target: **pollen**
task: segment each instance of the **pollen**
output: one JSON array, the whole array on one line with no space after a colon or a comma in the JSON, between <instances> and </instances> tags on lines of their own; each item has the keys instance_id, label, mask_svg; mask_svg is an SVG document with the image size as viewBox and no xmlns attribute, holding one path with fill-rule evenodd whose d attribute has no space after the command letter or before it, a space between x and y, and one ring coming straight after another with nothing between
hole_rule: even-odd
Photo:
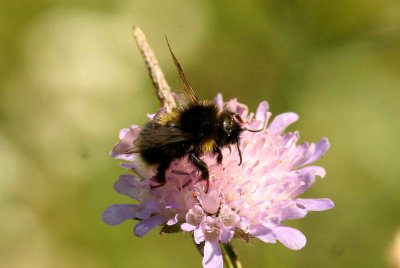
<instances>
[{"instance_id":1,"label":"pollen","mask_svg":"<svg viewBox=\"0 0 400 268\"><path fill-rule=\"evenodd\" d=\"M209 153L213 152L213 151L215 144L213 139L209 139L205 141L201 144L201 148L204 153Z\"/></svg>"}]
</instances>

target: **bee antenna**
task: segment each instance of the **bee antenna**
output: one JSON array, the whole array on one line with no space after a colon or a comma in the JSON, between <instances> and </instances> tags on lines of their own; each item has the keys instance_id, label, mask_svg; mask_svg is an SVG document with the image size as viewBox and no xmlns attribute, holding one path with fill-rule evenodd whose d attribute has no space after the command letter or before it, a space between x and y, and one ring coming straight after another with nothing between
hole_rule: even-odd
<instances>
[{"instance_id":1,"label":"bee antenna","mask_svg":"<svg viewBox=\"0 0 400 268\"><path fill-rule=\"evenodd\" d=\"M262 128L261 128L257 130L249 129L245 127L242 129L250 132L260 132L266 128L267 122L266 118L265 116L264 121Z\"/></svg>"}]
</instances>

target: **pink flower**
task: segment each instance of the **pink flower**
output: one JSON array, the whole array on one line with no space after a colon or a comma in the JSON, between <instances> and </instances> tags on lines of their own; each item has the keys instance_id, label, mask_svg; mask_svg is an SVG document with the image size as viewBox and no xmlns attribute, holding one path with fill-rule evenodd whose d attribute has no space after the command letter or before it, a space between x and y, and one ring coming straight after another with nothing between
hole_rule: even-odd
<instances>
[{"instance_id":1,"label":"pink flower","mask_svg":"<svg viewBox=\"0 0 400 268\"><path fill-rule=\"evenodd\" d=\"M334 204L329 198L309 199L297 198L314 184L316 176L324 177L325 171L322 167L310 165L324 154L330 146L328 140L325 138L316 143L304 143L297 145L299 132L284 132L287 126L299 119L295 113L284 113L275 117L262 132L253 133L245 131L241 136L241 149L244 162L238 167L239 155L236 147L222 149L223 161L220 166L213 155L205 155L201 158L207 163L210 174L210 185L207 193L204 192L205 183L200 178L198 170L185 158L174 161L166 173L167 183L161 187L150 189L150 178L154 175L154 171L149 170L140 163L139 154L123 154L133 143L141 129L135 125L120 131L120 141L111 154L115 158L129 161L121 165L136 172L137 176L130 174L121 175L115 186L116 191L140 202L136 204L111 205L103 214L103 219L107 224L115 225L129 219L139 220L134 229L135 236L142 236L160 224L165 232L173 229L169 226L179 225L182 231L193 233L195 243L204 243L203 267L223 267L220 242L227 243L236 237L246 240L255 237L267 243L280 242L290 249L295 250L301 249L306 243L306 238L299 230L282 225L283 220L303 218L310 211L321 211L333 208ZM218 95L214 101L220 109L224 107L238 113L244 120L249 122L249 128L256 129L262 127L264 122L269 121L271 114L265 101L260 104L255 114L249 113L247 107L233 99L223 104L222 96Z\"/></svg>"}]
</instances>

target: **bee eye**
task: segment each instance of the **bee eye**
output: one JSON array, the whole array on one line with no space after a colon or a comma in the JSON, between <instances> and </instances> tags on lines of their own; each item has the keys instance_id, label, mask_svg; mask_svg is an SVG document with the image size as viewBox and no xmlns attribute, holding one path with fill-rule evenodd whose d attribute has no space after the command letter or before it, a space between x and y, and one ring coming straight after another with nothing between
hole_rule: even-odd
<instances>
[{"instance_id":1,"label":"bee eye","mask_svg":"<svg viewBox=\"0 0 400 268\"><path fill-rule=\"evenodd\" d=\"M238 128L240 128L239 125L242 124L243 124L243 122L239 115L231 113L229 116L225 117L222 124L224 133L227 137L230 137L236 133Z\"/></svg>"},{"instance_id":2,"label":"bee eye","mask_svg":"<svg viewBox=\"0 0 400 268\"><path fill-rule=\"evenodd\" d=\"M230 132L232 128L234 121L232 118L229 118L223 121L223 127L226 132Z\"/></svg>"}]
</instances>

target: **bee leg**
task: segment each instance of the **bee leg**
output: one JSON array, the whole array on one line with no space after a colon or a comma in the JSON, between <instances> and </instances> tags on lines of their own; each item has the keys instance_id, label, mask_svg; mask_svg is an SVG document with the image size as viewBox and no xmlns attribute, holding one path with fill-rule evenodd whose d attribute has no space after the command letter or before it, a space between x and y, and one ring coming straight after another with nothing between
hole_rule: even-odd
<instances>
[{"instance_id":1,"label":"bee leg","mask_svg":"<svg viewBox=\"0 0 400 268\"><path fill-rule=\"evenodd\" d=\"M189 158L192 163L196 166L201 173L201 178L207 182L205 193L209 192L208 191L209 185L209 173L208 168L206 163L199 158L199 155L193 152L190 152L189 154Z\"/></svg>"},{"instance_id":2,"label":"bee leg","mask_svg":"<svg viewBox=\"0 0 400 268\"><path fill-rule=\"evenodd\" d=\"M165 161L160 163L157 169L156 179L159 184L160 185L151 186L152 189L155 188L163 186L166 182L165 171L169 168L171 161Z\"/></svg>"},{"instance_id":3,"label":"bee leg","mask_svg":"<svg viewBox=\"0 0 400 268\"><path fill-rule=\"evenodd\" d=\"M217 156L217 163L220 164L222 163L223 157L221 150L219 147L214 147L213 150L215 154L216 152Z\"/></svg>"}]
</instances>

